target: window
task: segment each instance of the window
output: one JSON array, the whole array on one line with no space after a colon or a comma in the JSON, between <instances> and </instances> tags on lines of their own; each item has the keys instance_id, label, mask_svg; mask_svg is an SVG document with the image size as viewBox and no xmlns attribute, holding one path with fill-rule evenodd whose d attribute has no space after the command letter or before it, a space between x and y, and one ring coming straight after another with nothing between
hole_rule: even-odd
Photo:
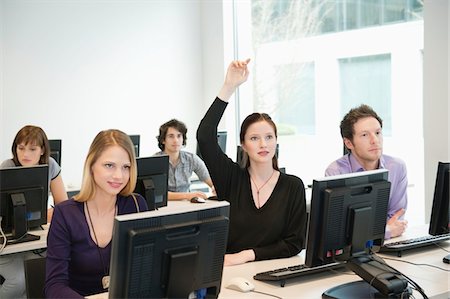
<instances>
[{"instance_id":1,"label":"window","mask_svg":"<svg viewBox=\"0 0 450 299\"><path fill-rule=\"evenodd\" d=\"M408 168L408 180L413 189L408 194L410 202L423 202L424 187L423 182L422 95L422 61L423 39L422 2L418 0L314 0L307 1L235 0L237 38L231 48L236 47L235 57L243 58L251 57L251 79L239 89L244 100L238 100L238 127L245 116L254 111L267 112L274 118L279 130L279 163L289 173L299 176L306 184L310 184L314 178L323 176L325 168L333 161L342 155L343 147L338 124L349 109L364 103L373 107L383 120L384 153L404 159ZM409 206L408 217L411 223L417 222L424 223L423 204ZM413 148L404 149L404 144L414 144Z\"/></svg>"},{"instance_id":2,"label":"window","mask_svg":"<svg viewBox=\"0 0 450 299\"><path fill-rule=\"evenodd\" d=\"M347 58L338 60L340 72L339 76L340 82L341 112L341 118L352 108L358 106L363 103L372 107L378 114L383 115L383 136L392 136L391 105L391 63L390 54L383 54L381 55Z\"/></svg>"}]
</instances>

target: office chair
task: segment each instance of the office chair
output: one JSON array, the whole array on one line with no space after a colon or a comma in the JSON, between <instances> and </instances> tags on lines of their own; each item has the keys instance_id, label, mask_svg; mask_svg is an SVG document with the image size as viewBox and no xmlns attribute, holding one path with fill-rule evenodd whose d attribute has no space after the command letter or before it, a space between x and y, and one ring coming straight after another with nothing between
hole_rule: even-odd
<instances>
[{"instance_id":1,"label":"office chair","mask_svg":"<svg viewBox=\"0 0 450 299\"><path fill-rule=\"evenodd\" d=\"M26 288L26 292L27 298L45 298L44 292L45 280L46 273L45 269L46 257L39 257L37 258L28 259L24 261L25 276Z\"/></svg>"}]
</instances>

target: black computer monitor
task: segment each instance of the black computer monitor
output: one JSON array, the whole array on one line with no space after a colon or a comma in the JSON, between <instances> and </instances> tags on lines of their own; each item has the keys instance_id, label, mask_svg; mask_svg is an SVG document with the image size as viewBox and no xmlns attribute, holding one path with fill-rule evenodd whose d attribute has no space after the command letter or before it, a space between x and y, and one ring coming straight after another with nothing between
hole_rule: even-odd
<instances>
[{"instance_id":1,"label":"black computer monitor","mask_svg":"<svg viewBox=\"0 0 450 299\"><path fill-rule=\"evenodd\" d=\"M137 165L137 183L134 192L141 194L146 199L149 209L152 210L167 206L168 187L169 155L160 155L162 156L141 157L136 159Z\"/></svg>"},{"instance_id":2,"label":"black computer monitor","mask_svg":"<svg viewBox=\"0 0 450 299\"><path fill-rule=\"evenodd\" d=\"M450 232L450 215L449 200L450 196L449 192L450 172L450 162L439 162L437 172L434 195L432 208L429 229L429 235L437 235L446 234Z\"/></svg>"},{"instance_id":3,"label":"black computer monitor","mask_svg":"<svg viewBox=\"0 0 450 299\"><path fill-rule=\"evenodd\" d=\"M217 138L218 144L222 151L222 152L226 153L227 132L228 131L218 131L217 134ZM196 155L202 158L198 144L196 150Z\"/></svg>"},{"instance_id":4,"label":"black computer monitor","mask_svg":"<svg viewBox=\"0 0 450 299\"><path fill-rule=\"evenodd\" d=\"M139 157L140 143L140 135L128 135L130 138L134 146L135 152L136 157Z\"/></svg>"},{"instance_id":5,"label":"black computer monitor","mask_svg":"<svg viewBox=\"0 0 450 299\"><path fill-rule=\"evenodd\" d=\"M169 209L116 216L114 223L110 268L110 279L109 298L193 298L188 295L196 291L206 293L206 298L217 298L221 287L224 257L227 243L229 220L229 202L223 201L209 205L197 206L188 205L177 209Z\"/></svg>"},{"instance_id":6,"label":"black computer monitor","mask_svg":"<svg viewBox=\"0 0 450 299\"><path fill-rule=\"evenodd\" d=\"M217 137L218 143L223 152L226 153L226 149L227 135L227 131L218 131L217 133Z\"/></svg>"},{"instance_id":7,"label":"black computer monitor","mask_svg":"<svg viewBox=\"0 0 450 299\"><path fill-rule=\"evenodd\" d=\"M27 234L28 229L35 228L47 223L48 185L48 164L28 167L17 167L0 169L0 215L2 218L1 227L7 236L8 242L13 243L17 243L34 239L33 236Z\"/></svg>"},{"instance_id":8,"label":"black computer monitor","mask_svg":"<svg viewBox=\"0 0 450 299\"><path fill-rule=\"evenodd\" d=\"M384 169L333 176L314 180L313 185L307 247L305 264L310 267L318 266L337 261L345 262L347 267L363 278L366 281L360 281L331 289L324 293L324 296L349 298L350 294L357 294L361 297L370 298L375 294L387 295L402 293L409 289L407 281L386 267L382 260L373 253L383 244L387 217L387 211L391 184L388 180L388 171Z\"/></svg>"},{"instance_id":9,"label":"black computer monitor","mask_svg":"<svg viewBox=\"0 0 450 299\"><path fill-rule=\"evenodd\" d=\"M50 139L49 141L50 151L50 155L61 167L61 163L62 145L62 140L60 139Z\"/></svg>"}]
</instances>

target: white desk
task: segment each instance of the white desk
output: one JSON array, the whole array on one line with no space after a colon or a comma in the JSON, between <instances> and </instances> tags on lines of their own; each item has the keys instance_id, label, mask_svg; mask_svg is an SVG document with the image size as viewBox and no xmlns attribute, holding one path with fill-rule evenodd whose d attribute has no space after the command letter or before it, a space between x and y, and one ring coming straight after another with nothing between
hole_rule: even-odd
<instances>
[{"instance_id":1,"label":"white desk","mask_svg":"<svg viewBox=\"0 0 450 299\"><path fill-rule=\"evenodd\" d=\"M41 236L39 240L20 243L11 245L7 245L0 254L0 255L4 255L16 253L21 252L30 251L38 249L46 248L47 246L47 237L49 226L49 224L47 224L42 227L45 229L37 229L29 231L30 234Z\"/></svg>"},{"instance_id":2,"label":"white desk","mask_svg":"<svg viewBox=\"0 0 450 299\"><path fill-rule=\"evenodd\" d=\"M285 287L280 287L280 283L272 282L264 282L253 280L253 275L257 273L293 265L302 264L304 260L305 251L301 251L300 255L290 258L256 262L224 268L222 282L222 287L219 296L220 299L236 298L271 298L265 295L256 293L240 293L236 291L227 289L225 287L231 278L239 276L246 278L254 283L256 291L264 292L269 294L273 294L283 298L321 298L322 293L332 287L349 282L354 281L361 280L361 278L351 272L345 272L348 274L336 274L336 272L329 272L312 275L308 277L298 278L287 280ZM419 266L385 259L386 262L419 284L429 298L450 298L450 273L426 266ZM442 258L449 253L437 247L428 247L403 252L403 257L399 258L394 254L378 254L383 258L391 258L416 263L433 265L446 269L450 271L450 265L443 263ZM428 228L428 224L416 227L408 228L406 233L402 236L388 241L391 242L426 235ZM447 250L450 250L450 242L445 242L444 245ZM421 296L416 290L413 294L417 298L421 298Z\"/></svg>"},{"instance_id":3,"label":"white desk","mask_svg":"<svg viewBox=\"0 0 450 299\"><path fill-rule=\"evenodd\" d=\"M361 280L361 278L351 272L345 272L348 274L336 274L336 272L329 272L312 275L308 277L298 278L287 280L286 285L282 288L279 283L273 282L264 282L253 280L253 275L257 273L283 267L295 265L303 263L304 259L304 252L299 255L291 258L256 262L224 268L223 274L221 291L219 295L219 299L241 298L271 298L266 295L255 293L242 293L224 288L231 279L231 278L239 276L246 278L254 283L256 291L276 295L285 299L292 298L321 298L323 292L332 287L353 281ZM450 273L424 266L417 266L395 261L386 260L386 262L412 279L423 289L429 298L449 298L450 294ZM434 265L445 269L450 270L450 265L442 263L442 259L447 253L441 249L431 247L406 254L404 254L402 258L398 258L394 255L378 255L382 257L390 257L401 260L417 263L424 263ZM421 298L421 296L417 291L412 294L417 298ZM450 243L448 243L446 248L450 248Z\"/></svg>"},{"instance_id":4,"label":"white desk","mask_svg":"<svg viewBox=\"0 0 450 299\"><path fill-rule=\"evenodd\" d=\"M225 267L223 272L222 285L221 291L219 295L219 299L233 299L237 298L250 299L256 298L265 299L270 298L269 296L255 292L243 293L225 288L228 282L234 277L243 277L253 282L257 291L278 296L284 299L313 298L321 298L323 292L335 286L354 281L362 280L352 272L344 272L348 274L336 274L336 272L329 272L311 275L307 277L290 279L283 288L279 283L273 282L264 282L253 280L253 275L257 273L283 267L300 264L304 262L303 252L299 255L291 258L254 262L236 266ZM386 260L386 262L409 277L421 286L428 297L438 299L450 298L450 274L444 271L424 266L418 266L390 260ZM397 259L417 263L424 263L437 266L445 269L450 270L450 265L442 263L442 257L447 254L442 249L430 247L425 249L416 250ZM107 292L87 297L93 299L104 299L108 298ZM413 294L416 298L423 298L418 292L414 291ZM450 249L450 242L445 246ZM388 257L388 255L379 255L383 257Z\"/></svg>"},{"instance_id":5,"label":"white desk","mask_svg":"<svg viewBox=\"0 0 450 299\"><path fill-rule=\"evenodd\" d=\"M305 250L298 255L290 258L253 262L235 266L225 267L223 271L222 286L218 299L250 298L257 298L266 299L270 296L253 292L243 293L225 288L233 277L243 277L254 283L256 291L272 294L286 299L295 298L321 298L323 292L335 286L362 279L352 272L343 269L333 272L326 272L312 275L305 277L286 280L286 285L282 288L279 282L265 282L253 280L253 276L257 273L304 263ZM402 262L385 259L386 262L416 282L424 291L429 298L450 298L450 273L426 266L413 265ZM433 265L450 271L450 265L443 263L442 258L449 253L437 247L430 246L423 248L405 251L402 257L398 258L395 254L378 254L384 258L391 258L421 264ZM424 226L408 228L407 232L401 237L390 240L390 242L421 236L427 233L428 225ZM93 299L108 298L107 292L87 297ZM172 202L173 206L183 207L191 203L183 202ZM450 242L443 243L445 249L450 250ZM423 297L415 290L412 294L417 298Z\"/></svg>"}]
</instances>

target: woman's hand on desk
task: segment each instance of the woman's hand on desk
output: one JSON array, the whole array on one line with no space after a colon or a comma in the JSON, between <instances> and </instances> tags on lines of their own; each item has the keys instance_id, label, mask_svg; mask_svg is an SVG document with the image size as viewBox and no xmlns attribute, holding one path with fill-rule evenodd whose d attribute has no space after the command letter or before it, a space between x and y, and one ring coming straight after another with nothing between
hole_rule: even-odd
<instances>
[{"instance_id":1,"label":"woman's hand on desk","mask_svg":"<svg viewBox=\"0 0 450 299\"><path fill-rule=\"evenodd\" d=\"M244 250L238 253L230 254L226 254L224 260L224 266L229 266L243 264L247 262L254 261L255 259L255 254L253 250L251 249L247 249L249 250Z\"/></svg>"}]
</instances>

